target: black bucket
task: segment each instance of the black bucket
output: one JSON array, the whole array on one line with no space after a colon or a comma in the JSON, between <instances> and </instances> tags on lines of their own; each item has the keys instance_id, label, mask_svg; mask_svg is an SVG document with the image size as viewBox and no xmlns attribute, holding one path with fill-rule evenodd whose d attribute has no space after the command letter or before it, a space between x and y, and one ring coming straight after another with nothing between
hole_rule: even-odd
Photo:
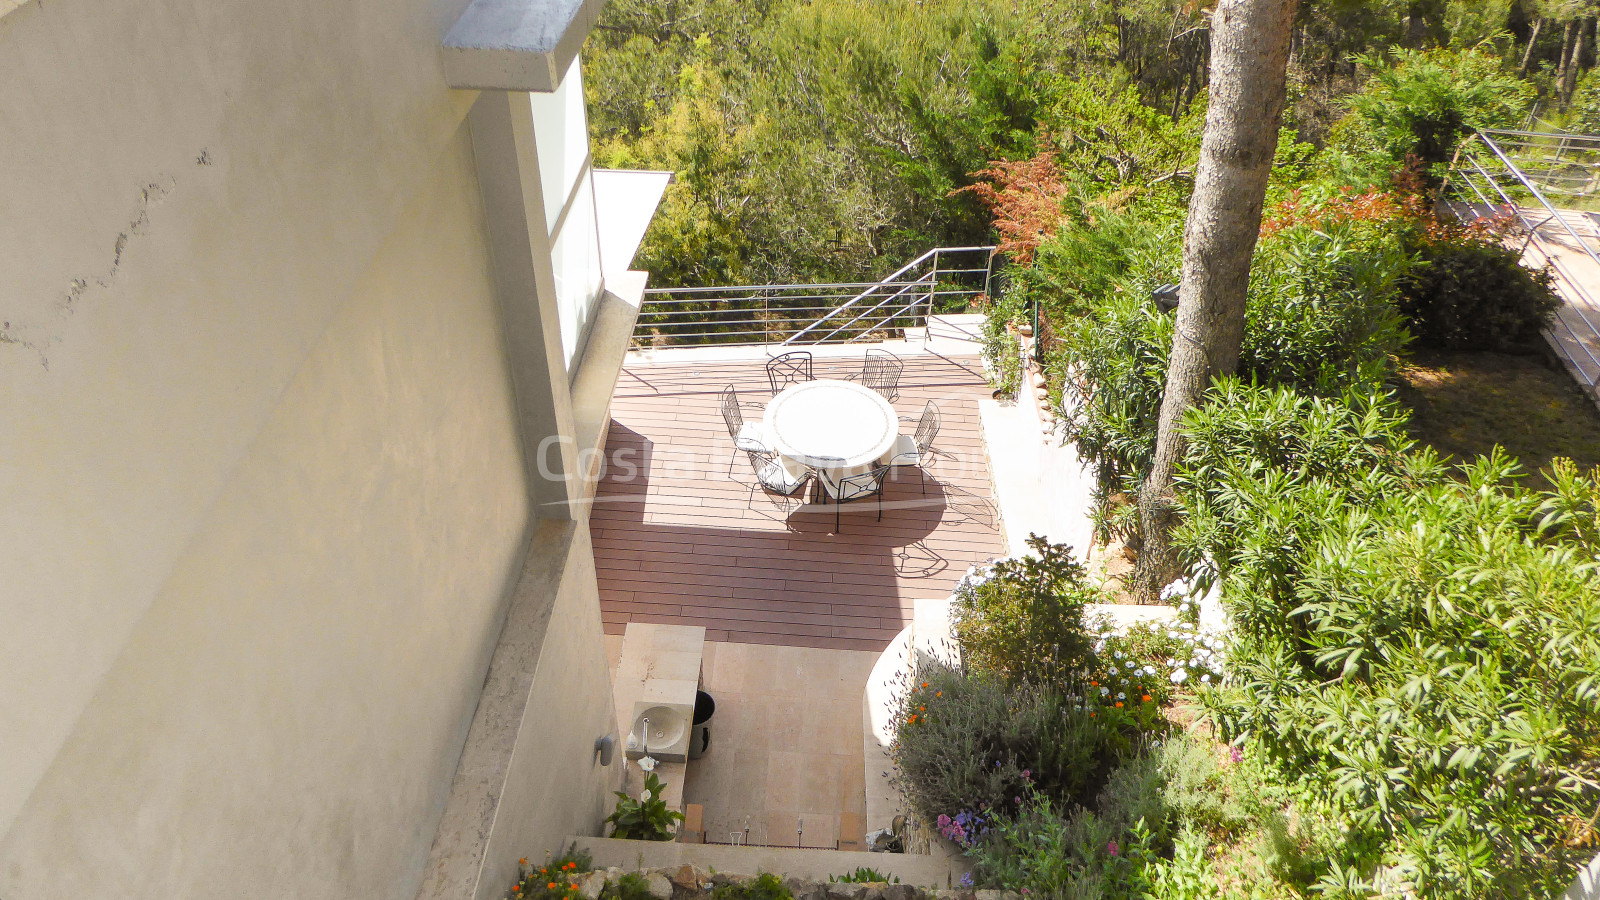
<instances>
[{"instance_id":1,"label":"black bucket","mask_svg":"<svg viewBox=\"0 0 1600 900\"><path fill-rule=\"evenodd\" d=\"M709 750L710 740L710 732L709 725L715 710L715 703L711 695L703 691L697 691L688 755L688 759L698 759Z\"/></svg>"}]
</instances>

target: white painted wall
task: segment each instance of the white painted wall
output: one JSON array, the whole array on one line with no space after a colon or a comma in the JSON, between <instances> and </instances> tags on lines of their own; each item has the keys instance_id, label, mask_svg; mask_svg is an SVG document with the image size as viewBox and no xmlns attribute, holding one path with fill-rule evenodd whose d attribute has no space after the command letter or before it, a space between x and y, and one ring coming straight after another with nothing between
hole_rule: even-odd
<instances>
[{"instance_id":1,"label":"white painted wall","mask_svg":"<svg viewBox=\"0 0 1600 900\"><path fill-rule=\"evenodd\" d=\"M575 57L557 90L549 94L529 94L535 124L538 161L559 311L562 343L569 372L583 345L602 286L600 248L580 60Z\"/></svg>"},{"instance_id":2,"label":"white painted wall","mask_svg":"<svg viewBox=\"0 0 1600 900\"><path fill-rule=\"evenodd\" d=\"M529 511L466 116L474 95L445 88L437 43L465 0L226 0L122 5L61 0L0 11L0 462L0 896L20 900L113 892L122 897L413 897L522 554ZM604 680L566 692L573 707L610 709Z\"/></svg>"}]
</instances>

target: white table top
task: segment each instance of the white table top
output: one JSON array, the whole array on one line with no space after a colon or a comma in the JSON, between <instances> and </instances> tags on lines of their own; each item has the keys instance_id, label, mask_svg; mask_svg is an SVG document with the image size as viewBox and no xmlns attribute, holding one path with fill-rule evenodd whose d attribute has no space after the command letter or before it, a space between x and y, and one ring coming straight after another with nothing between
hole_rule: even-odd
<instances>
[{"instance_id":1,"label":"white table top","mask_svg":"<svg viewBox=\"0 0 1600 900\"><path fill-rule=\"evenodd\" d=\"M774 447L781 455L809 465L819 465L822 459L843 459L839 468L848 469L867 466L890 450L898 433L898 421L893 407L877 392L854 382L831 380L815 380L790 386L773 398L765 407L764 422L773 440Z\"/></svg>"}]
</instances>

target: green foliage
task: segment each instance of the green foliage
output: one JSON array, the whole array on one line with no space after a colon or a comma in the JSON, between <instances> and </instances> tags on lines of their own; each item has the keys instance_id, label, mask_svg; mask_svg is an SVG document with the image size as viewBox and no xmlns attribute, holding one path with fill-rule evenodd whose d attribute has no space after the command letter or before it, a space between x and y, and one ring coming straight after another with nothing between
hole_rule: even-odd
<instances>
[{"instance_id":1,"label":"green foliage","mask_svg":"<svg viewBox=\"0 0 1600 900\"><path fill-rule=\"evenodd\" d=\"M1595 780L1600 741L1600 571L1593 549L1563 523L1588 521L1600 490L1594 478L1565 471L1566 487L1545 495L1506 486L1516 467L1499 456L1480 459L1449 479L1431 458L1406 453L1397 412L1372 397L1333 402L1224 384L1217 399L1189 419L1192 441L1184 483L1191 519L1177 538L1216 560L1235 625L1227 686L1201 695L1210 715L1229 735L1249 735L1280 773L1351 830L1343 859L1334 858L1322 875L1350 887L1374 869L1428 898L1545 896L1569 880L1575 852L1566 845L1572 823L1593 815L1600 799Z\"/></svg>"},{"instance_id":2,"label":"green foliage","mask_svg":"<svg viewBox=\"0 0 1600 900\"><path fill-rule=\"evenodd\" d=\"M952 610L953 633L968 667L975 672L992 673L1011 683L1049 684L1070 680L1093 668L1092 640L1086 629L1083 615L1085 604L1105 602L1105 593L1089 580L1087 570L1066 545L1053 544L1035 534L1027 542L1033 553L1023 557L1000 560L984 572L967 577L958 585Z\"/></svg>"},{"instance_id":3,"label":"green foliage","mask_svg":"<svg viewBox=\"0 0 1600 900\"><path fill-rule=\"evenodd\" d=\"M1600 74L1592 69L1580 78L1567 109L1567 115L1562 130L1571 133L1591 135L1600 134Z\"/></svg>"},{"instance_id":4,"label":"green foliage","mask_svg":"<svg viewBox=\"0 0 1600 900\"><path fill-rule=\"evenodd\" d=\"M711 893L711 900L793 900L793 896L782 880L772 873L761 873L755 878L745 882L729 882L716 886Z\"/></svg>"},{"instance_id":5,"label":"green foliage","mask_svg":"<svg viewBox=\"0 0 1600 900\"><path fill-rule=\"evenodd\" d=\"M1148 834L1142 822L1127 830L1113 825L1086 809L1063 809L1044 797L1034 797L1015 819L998 822L984 840L969 850L978 884L1014 890L1026 890L1031 898L1101 898L1105 900L1144 900L1151 886L1146 876L1151 857Z\"/></svg>"},{"instance_id":6,"label":"green foliage","mask_svg":"<svg viewBox=\"0 0 1600 900\"><path fill-rule=\"evenodd\" d=\"M968 675L932 662L918 669L916 685L904 700L891 750L898 770L898 779L912 807L928 822L965 812L984 818L1014 814L1026 792L1036 786L1040 793L1061 802L1082 803L1093 797L1106 771L1134 747L1141 736L1134 719L1102 700L1086 685L1011 686L994 677L981 674Z\"/></svg>"},{"instance_id":7,"label":"green foliage","mask_svg":"<svg viewBox=\"0 0 1600 900\"><path fill-rule=\"evenodd\" d=\"M1532 85L1514 76L1502 74L1503 60L1483 52L1438 49L1421 51L1405 50L1394 52L1389 59L1371 53L1356 59L1369 76L1364 89L1348 98L1350 114L1335 127L1330 143L1357 158L1377 157L1398 163L1411 154L1433 168L1448 162L1460 138L1472 128L1517 127L1536 94Z\"/></svg>"},{"instance_id":8,"label":"green foliage","mask_svg":"<svg viewBox=\"0 0 1600 900\"><path fill-rule=\"evenodd\" d=\"M654 900L647 881L642 875L635 873L626 873L621 876L615 884L608 884L601 895L605 900Z\"/></svg>"},{"instance_id":9,"label":"green foliage","mask_svg":"<svg viewBox=\"0 0 1600 900\"><path fill-rule=\"evenodd\" d=\"M883 874L872 868L866 867L859 867L852 872L839 876L829 876L830 883L889 883L896 884L901 883L897 877Z\"/></svg>"},{"instance_id":10,"label":"green foliage","mask_svg":"<svg viewBox=\"0 0 1600 900\"><path fill-rule=\"evenodd\" d=\"M664 841L673 839L676 833L676 825L684 819L683 813L670 809L662 797L664 785L653 772L647 774L640 798L636 800L621 791L614 792L618 799L617 807L605 821L613 826L612 838Z\"/></svg>"},{"instance_id":11,"label":"green foliage","mask_svg":"<svg viewBox=\"0 0 1600 900\"><path fill-rule=\"evenodd\" d=\"M583 894L577 883L578 876L587 874L594 869L592 858L585 850L568 850L556 858L547 860L545 864L537 867L530 865L526 858L519 860L517 879L505 895L506 900L579 900ZM621 900L639 900L631 897Z\"/></svg>"},{"instance_id":12,"label":"green foliage","mask_svg":"<svg viewBox=\"0 0 1600 900\"><path fill-rule=\"evenodd\" d=\"M1519 251L1502 243L1498 235L1459 234L1424 242L1421 248L1422 263L1404 281L1401 306L1411 332L1422 346L1450 350L1523 351L1539 341L1539 330L1548 324L1561 302L1552 288L1552 276L1546 271L1532 271L1521 265Z\"/></svg>"},{"instance_id":13,"label":"green foliage","mask_svg":"<svg viewBox=\"0 0 1600 900\"><path fill-rule=\"evenodd\" d=\"M1014 323L1021 324L1025 319L1027 311L1026 302L1021 292L1014 289L1007 289L987 311L982 330L983 342L982 353L988 368L991 386L997 391L1014 398L1020 386L1022 369L1021 353L1017 337L1008 327Z\"/></svg>"},{"instance_id":14,"label":"green foliage","mask_svg":"<svg viewBox=\"0 0 1600 900\"><path fill-rule=\"evenodd\" d=\"M1349 221L1287 228L1258 243L1249 295L1240 368L1241 377L1271 384L1297 385L1320 394L1335 395L1353 385L1379 382L1392 371L1394 356L1408 340L1396 307L1398 282L1411 265L1400 231L1369 223ZM1154 279L1134 277L1119 281L1088 314L1062 325L1059 370L1071 374L1063 381L1069 433L1083 456L1095 465L1102 499L1119 490L1133 492L1150 464L1172 336L1173 315L1159 312L1148 295Z\"/></svg>"}]
</instances>

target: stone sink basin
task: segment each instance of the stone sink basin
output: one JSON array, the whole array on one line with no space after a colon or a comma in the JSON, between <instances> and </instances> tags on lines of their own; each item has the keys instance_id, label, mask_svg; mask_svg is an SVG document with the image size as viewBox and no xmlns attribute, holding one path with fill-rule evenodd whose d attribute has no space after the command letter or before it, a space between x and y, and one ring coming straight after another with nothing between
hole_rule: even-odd
<instances>
[{"instance_id":1,"label":"stone sink basin","mask_svg":"<svg viewBox=\"0 0 1600 900\"><path fill-rule=\"evenodd\" d=\"M646 749L651 757L661 761L686 761L687 757L692 709L641 701L635 704L632 724L625 746L625 757L635 760L645 755ZM649 732L645 733L645 719L649 721Z\"/></svg>"}]
</instances>

